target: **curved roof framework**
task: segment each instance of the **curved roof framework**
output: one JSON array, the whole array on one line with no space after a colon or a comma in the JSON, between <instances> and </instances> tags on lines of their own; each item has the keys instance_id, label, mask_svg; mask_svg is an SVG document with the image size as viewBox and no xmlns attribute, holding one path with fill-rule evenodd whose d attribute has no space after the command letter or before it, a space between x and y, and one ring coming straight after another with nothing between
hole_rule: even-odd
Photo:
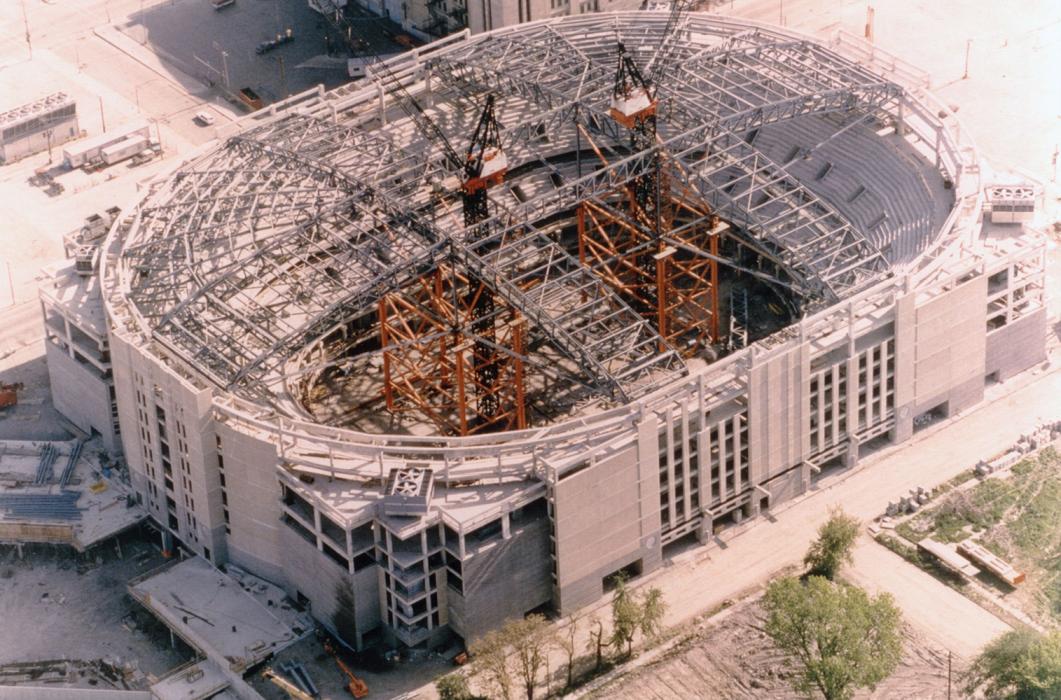
<instances>
[{"instance_id":1,"label":"curved roof framework","mask_svg":"<svg viewBox=\"0 0 1061 700\"><path fill-rule=\"evenodd\" d=\"M302 349L346 320L372 312L381 295L414 281L445 258L465 267L530 322L530 334L573 360L585 382L620 400L642 395L685 370L682 361L645 320L554 240L546 223L586 200L608 207L607 194L650 168L657 153L674 164L689 189L738 226L740 236L781 264L810 309L863 290L888 272L888 263L855 224L754 147L755 130L764 125L808 114L845 113L857 119L894 112L904 96L900 87L810 41L695 14L665 38L666 13L625 14L548 20L448 43L394 60L391 72L337 107L323 98L238 134L180 169L142 204L136 224L125 239L119 269L143 331L210 377L218 386L276 403ZM421 98L435 121L454 144L465 144L486 93L496 94L510 169L545 173L547 186L513 177L492 200L492 215L473 236L460 220L454 173L437 144L429 143L395 107L394 79ZM630 153L628 134L608 116L618 38L647 70L663 55L668 64L660 83L659 143L655 148ZM608 164L581 162L578 171L560 164L583 138L607 154ZM532 291L518 282L529 277L538 279Z\"/></svg>"}]
</instances>

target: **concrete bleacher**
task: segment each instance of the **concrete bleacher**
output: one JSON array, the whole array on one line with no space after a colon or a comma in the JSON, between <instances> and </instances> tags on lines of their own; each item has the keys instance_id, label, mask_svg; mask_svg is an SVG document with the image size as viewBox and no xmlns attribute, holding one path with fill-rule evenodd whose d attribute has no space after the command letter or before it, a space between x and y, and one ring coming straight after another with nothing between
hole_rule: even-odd
<instances>
[{"instance_id":1,"label":"concrete bleacher","mask_svg":"<svg viewBox=\"0 0 1061 700\"><path fill-rule=\"evenodd\" d=\"M868 119L829 139L857 117L845 116L845 121L830 117L807 116L762 127L753 138L754 147L775 162L859 228L891 263L901 263L911 260L929 245L935 233L945 220L953 201L953 192L945 189L942 176L929 162L925 161L903 137L896 134L877 135L878 125Z\"/></svg>"}]
</instances>

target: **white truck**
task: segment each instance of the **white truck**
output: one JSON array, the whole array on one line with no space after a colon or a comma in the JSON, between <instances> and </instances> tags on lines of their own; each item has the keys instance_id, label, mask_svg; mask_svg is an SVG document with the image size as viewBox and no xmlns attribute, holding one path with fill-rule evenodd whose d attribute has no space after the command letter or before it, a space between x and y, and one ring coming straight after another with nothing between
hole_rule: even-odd
<instances>
[{"instance_id":1,"label":"white truck","mask_svg":"<svg viewBox=\"0 0 1061 700\"><path fill-rule=\"evenodd\" d=\"M101 152L101 158L104 163L109 166L127 159L139 153L147 148L148 140L141 136L131 136L131 137L105 148Z\"/></svg>"}]
</instances>

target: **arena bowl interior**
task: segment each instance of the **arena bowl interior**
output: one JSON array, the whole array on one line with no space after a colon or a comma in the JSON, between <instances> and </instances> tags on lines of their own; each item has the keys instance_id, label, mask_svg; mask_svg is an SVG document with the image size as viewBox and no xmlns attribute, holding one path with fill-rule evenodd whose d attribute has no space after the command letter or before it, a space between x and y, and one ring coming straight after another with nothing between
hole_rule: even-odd
<instances>
[{"instance_id":1,"label":"arena bowl interior","mask_svg":"<svg viewBox=\"0 0 1061 700\"><path fill-rule=\"evenodd\" d=\"M950 127L905 88L803 35L699 13L664 43L665 12L556 18L471 37L458 35L394 59L389 70L329 93L315 93L248 120L149 189L132 224L112 232L106 263L109 311L171 363L211 387L220 400L309 426L332 426L352 442L430 438L434 445L485 445L549 434L578 434L652 396L672 396L699 375L726 377L725 369L759 341L768 344L794 322L829 309L912 267L949 232L955 206L955 158ZM489 219L466 227L461 214L460 173L403 111L397 82L420 103L457 152L464 153L487 95L494 95L508 169L502 183L488 189ZM657 79L656 145L643 148L611 114L619 40L646 76L666 62ZM661 183L657 229L631 205L633 184L656 172Z\"/></svg>"}]
</instances>

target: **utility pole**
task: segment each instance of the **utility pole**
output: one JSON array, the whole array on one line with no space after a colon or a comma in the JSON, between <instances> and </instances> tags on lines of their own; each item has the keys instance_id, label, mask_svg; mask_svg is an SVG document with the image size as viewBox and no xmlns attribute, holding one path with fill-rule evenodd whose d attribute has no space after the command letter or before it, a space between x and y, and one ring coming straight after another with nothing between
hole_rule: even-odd
<instances>
[{"instance_id":1,"label":"utility pole","mask_svg":"<svg viewBox=\"0 0 1061 700\"><path fill-rule=\"evenodd\" d=\"M104 112L102 96L99 97L99 102L101 121L101 127L103 132L106 132L106 126Z\"/></svg>"},{"instance_id":2,"label":"utility pole","mask_svg":"<svg viewBox=\"0 0 1061 700\"><path fill-rule=\"evenodd\" d=\"M291 96L287 88L285 68L284 60L283 56L278 56L277 60L278 60L280 78L284 95L285 98Z\"/></svg>"},{"instance_id":3,"label":"utility pole","mask_svg":"<svg viewBox=\"0 0 1061 700\"><path fill-rule=\"evenodd\" d=\"M949 700L951 700L951 696L952 662L952 653L948 650L948 675L947 698Z\"/></svg>"},{"instance_id":4,"label":"utility pole","mask_svg":"<svg viewBox=\"0 0 1061 700\"><path fill-rule=\"evenodd\" d=\"M23 18L24 21L25 37L29 53L30 60L33 56L32 48L30 31L28 23L28 19L25 6L25 0L20 0Z\"/></svg>"},{"instance_id":5,"label":"utility pole","mask_svg":"<svg viewBox=\"0 0 1061 700\"><path fill-rule=\"evenodd\" d=\"M864 36L866 40L872 43L874 40L874 29L875 9L871 6L867 6L866 22L864 32Z\"/></svg>"},{"instance_id":6,"label":"utility pole","mask_svg":"<svg viewBox=\"0 0 1061 700\"><path fill-rule=\"evenodd\" d=\"M14 288L10 262L6 262L7 271L9 280L9 285L11 300L11 306L15 306L15 292Z\"/></svg>"},{"instance_id":7,"label":"utility pole","mask_svg":"<svg viewBox=\"0 0 1061 700\"><path fill-rule=\"evenodd\" d=\"M968 79L969 75L969 64L970 52L972 40L968 39L966 43L965 62L963 78L961 79Z\"/></svg>"}]
</instances>

